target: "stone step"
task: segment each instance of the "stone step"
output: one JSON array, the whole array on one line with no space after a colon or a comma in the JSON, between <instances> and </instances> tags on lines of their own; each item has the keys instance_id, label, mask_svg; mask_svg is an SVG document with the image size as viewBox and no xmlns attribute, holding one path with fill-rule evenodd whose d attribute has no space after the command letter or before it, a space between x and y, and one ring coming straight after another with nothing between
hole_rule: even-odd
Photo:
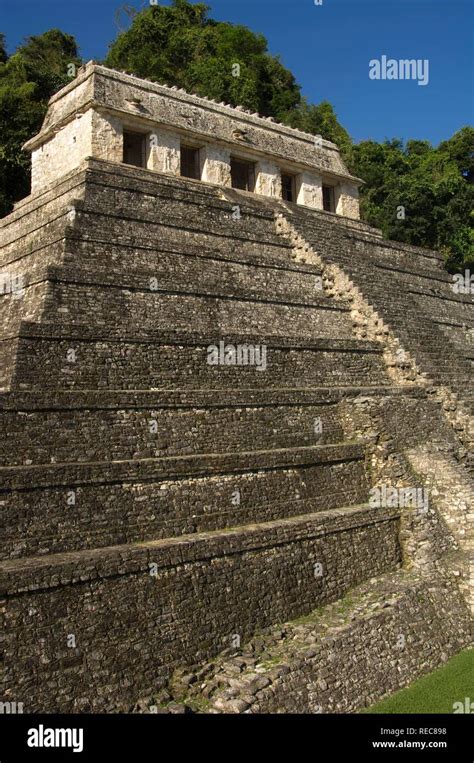
<instances>
[{"instance_id":1,"label":"stone step","mask_svg":"<svg viewBox=\"0 0 474 763\"><path fill-rule=\"evenodd\" d=\"M174 287L189 286L189 281L196 284L230 284L265 285L270 274L275 280L274 289L278 294L280 281L290 287L293 280L304 290L304 282L312 283L310 293L314 293L313 278L322 274L321 268L315 265L294 262L289 255L290 250L278 245L272 251L264 241L244 248L230 247L227 241L222 241L222 246L209 247L192 240L187 236L178 241L161 239L158 244L134 245L119 242L113 243L101 237L85 239L69 226L58 240L35 250L27 242L25 252L17 250L15 260L4 266L6 271L27 285L51 278L70 275L70 280L94 281L131 287L149 285L149 278L156 277L159 282Z\"/></svg>"},{"instance_id":2,"label":"stone step","mask_svg":"<svg viewBox=\"0 0 474 763\"><path fill-rule=\"evenodd\" d=\"M211 244L215 246L218 241L221 247L228 241L243 247L248 242L266 242L284 251L288 251L288 242L283 240L276 232L273 219L259 219L252 215L242 215L239 219L233 220L231 204L213 215L206 213L206 207L193 213L189 200L185 200L180 211L172 204L167 208L161 204L147 210L136 199L121 207L116 205L113 190L107 189L107 197L103 204L96 204L79 200L73 203L74 215L72 225L85 239L103 234L104 230L108 231L111 242L118 241L126 243L158 243L163 234L178 241L183 239L183 234L188 233L200 236L205 235Z\"/></svg>"},{"instance_id":3,"label":"stone step","mask_svg":"<svg viewBox=\"0 0 474 763\"><path fill-rule=\"evenodd\" d=\"M15 579L18 573L22 576L28 569L31 574L29 590L37 588L39 580L49 578L54 567L63 567L72 573L71 582L79 578L73 571L72 566L82 558L95 562L95 567L88 569L86 577L93 579L102 572L106 576L112 574L107 562L121 556L125 568L133 569L133 558L146 560L150 552L157 551L157 561L162 556L167 556L168 550L174 549L174 557L182 563L186 555L196 559L200 554L198 547L204 547L216 541L229 540L229 546L233 546L233 540L238 536L243 542L241 548L257 548L268 543L268 535L281 528L289 535L308 539L308 529L319 535L338 533L345 526L354 526L398 520L400 513L398 508L374 508L366 503L353 506L343 506L333 509L262 522L253 522L247 525L235 525L228 528L202 532L137 543L123 544L101 548L84 549L77 552L67 552L56 554L37 555L19 559L4 560L0 565L2 593L23 590L20 579ZM59 579L50 579L53 586L60 584Z\"/></svg>"},{"instance_id":4,"label":"stone step","mask_svg":"<svg viewBox=\"0 0 474 763\"><path fill-rule=\"evenodd\" d=\"M0 393L9 389L15 372L16 356L18 341L17 339L2 340L0 337Z\"/></svg>"},{"instance_id":5,"label":"stone step","mask_svg":"<svg viewBox=\"0 0 474 763\"><path fill-rule=\"evenodd\" d=\"M149 276L154 275L163 279L173 277L173 283L182 282L184 271L189 271L193 280L200 278L201 269L208 269L212 275L218 272L223 283L234 280L240 272L252 273L257 282L263 280L270 272L281 278L287 276L321 275L323 269L316 264L295 262L291 257L292 247L284 242L272 247L265 238L244 246L231 240L215 238L213 246L206 244L202 237L187 234L179 239L167 235L165 230L157 243L128 244L122 241L113 242L105 239L103 234L95 238L89 235L85 239L82 231L69 226L64 244L64 262L75 268L79 267L106 275L113 269L122 277L132 276L134 280L143 273Z\"/></svg>"},{"instance_id":6,"label":"stone step","mask_svg":"<svg viewBox=\"0 0 474 763\"><path fill-rule=\"evenodd\" d=\"M431 335L427 335L422 347L423 351L429 354L437 354L441 357L445 356L454 357L458 356L461 351L465 351L469 349L469 345L465 344L461 341L455 342L451 339L443 335L435 335L434 333ZM415 338L415 334L409 333L406 334L413 340Z\"/></svg>"},{"instance_id":7,"label":"stone step","mask_svg":"<svg viewBox=\"0 0 474 763\"><path fill-rule=\"evenodd\" d=\"M423 321L429 322L426 316L430 316L434 325L440 324L453 325L461 324L467 320L472 323L472 301L454 295L448 283L438 289L436 293L430 294L410 286L402 278L393 277L389 270L384 274L389 277L392 288L397 288L400 292L396 302L392 303L383 300L385 290L383 283L376 283L370 277L369 264L365 262L364 266L367 270L363 272L345 265L349 271L350 278L355 281L369 294L383 303L386 310L395 316L402 315L403 306L408 308Z\"/></svg>"},{"instance_id":8,"label":"stone step","mask_svg":"<svg viewBox=\"0 0 474 763\"><path fill-rule=\"evenodd\" d=\"M129 225L120 237L114 237L105 227L96 227L95 233L74 224L74 210L67 204L56 219L48 222L47 217L38 228L37 226L1 249L1 268L10 271L20 270L26 274L26 280L44 265L60 265L65 257L70 258L73 265L84 264L89 256L93 259L92 265L99 267L113 263L122 269L122 265L131 272L136 264L138 268L149 265L150 258L157 257L159 262L161 253L216 259L232 262L253 264L261 266L289 268L309 272L318 270L313 266L295 263L291 257L292 248L289 242L280 238L272 243L265 234L244 240L230 238L223 230L222 235L216 233L211 235L208 231L188 230L182 237L175 228L159 226L159 236L134 240L133 230Z\"/></svg>"},{"instance_id":9,"label":"stone step","mask_svg":"<svg viewBox=\"0 0 474 763\"><path fill-rule=\"evenodd\" d=\"M171 255L167 258L161 253L156 253L155 262L150 262L148 268L129 272L126 267L119 269L110 261L104 261L102 270L98 268L96 263L90 263L88 267L79 267L69 263L65 266L45 269L38 277L38 281L48 281L67 286L87 286L101 290L126 290L130 292L151 292L155 295L163 294L209 296L295 305L323 306L342 309L335 300L328 297L323 289L319 270L305 271L290 268L248 265L185 256ZM30 280L29 289L34 282Z\"/></svg>"},{"instance_id":10,"label":"stone step","mask_svg":"<svg viewBox=\"0 0 474 763\"><path fill-rule=\"evenodd\" d=\"M188 332L142 332L137 328L133 335L124 332L120 323L113 330L79 325L30 324L25 322L20 325L20 337L3 343L7 367L13 356L15 363L11 389L85 388L90 389L210 389L306 387L323 386L382 386L388 383L381 347L378 343L347 339L265 336L261 334L227 334ZM222 365L223 351L229 344L232 348L253 347L253 355L230 352L227 358L236 364Z\"/></svg>"},{"instance_id":11,"label":"stone step","mask_svg":"<svg viewBox=\"0 0 474 763\"><path fill-rule=\"evenodd\" d=\"M146 408L216 408L236 406L253 406L331 404L348 399L387 397L395 398L408 396L419 399L427 399L427 394L425 389L414 384L401 386L385 385L365 387L360 385L352 386L290 387L266 389L245 388L240 390L235 389L187 390L174 389L166 390L111 390L103 389L67 390L58 389L52 390L17 391L0 393L0 410L7 412L28 411L89 410L106 410Z\"/></svg>"},{"instance_id":12,"label":"stone step","mask_svg":"<svg viewBox=\"0 0 474 763\"><path fill-rule=\"evenodd\" d=\"M174 225L183 218L184 225L202 224L203 220L211 226L215 223L240 224L243 230L268 231L275 235L276 231L274 212L265 205L254 204L254 197L247 198L245 194L238 195L238 214L234 214L235 204L220 193L202 195L196 186L185 181L180 185L181 181L163 184L163 176L158 175L154 176L151 183L136 182L130 183L128 179L124 185L120 176L93 172L86 186L85 192L78 201L77 208L89 212L94 212L100 209L103 213L126 217L133 209L133 214L139 219L157 220Z\"/></svg>"},{"instance_id":13,"label":"stone step","mask_svg":"<svg viewBox=\"0 0 474 763\"><path fill-rule=\"evenodd\" d=\"M421 359L426 362L432 364L433 366L441 371L448 369L453 373L457 373L465 377L470 377L469 366L459 355L451 354L441 354L426 352L424 351L419 353Z\"/></svg>"},{"instance_id":14,"label":"stone step","mask_svg":"<svg viewBox=\"0 0 474 763\"><path fill-rule=\"evenodd\" d=\"M117 285L105 285L64 282L44 284L44 293L41 302L43 322L62 322L66 316L78 316L90 326L115 328L120 323L124 330L132 331L136 325L143 330L185 330L192 325L195 331L231 333L264 333L270 325L275 335L352 337L352 323L349 311L315 290L312 283L312 295L302 299L293 294L293 301L283 295L273 297L269 285L256 294L255 290L228 286L228 293L217 285L213 290L211 286L194 287L190 282L187 290L161 288L156 291L144 284L124 288Z\"/></svg>"},{"instance_id":15,"label":"stone step","mask_svg":"<svg viewBox=\"0 0 474 763\"><path fill-rule=\"evenodd\" d=\"M433 370L430 374L431 378L439 384L447 384L448 386L451 384L455 386L461 384L467 384L471 390L472 388L473 380L472 375L462 375L454 371L450 373L447 371Z\"/></svg>"},{"instance_id":16,"label":"stone step","mask_svg":"<svg viewBox=\"0 0 474 763\"><path fill-rule=\"evenodd\" d=\"M67 186L60 184L54 193L50 195L46 194L36 198L22 208L0 221L0 239L1 265L3 266L20 255L46 247L64 237L66 229L72 223L72 215L73 203L81 193L80 189L83 184L84 175L80 173Z\"/></svg>"},{"instance_id":17,"label":"stone step","mask_svg":"<svg viewBox=\"0 0 474 763\"><path fill-rule=\"evenodd\" d=\"M378 405L378 399L387 398L387 405L408 405L408 396L420 410L427 393L419 388L364 388L343 387L331 389L289 389L184 391L138 392L118 392L86 390L57 393L52 391L41 396L36 393L11 393L0 397L0 405L4 435L0 451L1 465L31 465L123 460L183 456L209 452L237 452L250 449L293 448L303 446L334 444L344 439L341 417L341 402L346 401L350 405L362 398Z\"/></svg>"},{"instance_id":18,"label":"stone step","mask_svg":"<svg viewBox=\"0 0 474 763\"><path fill-rule=\"evenodd\" d=\"M472 374L468 372L468 368L463 367L455 358L451 362L449 358L437 360L428 355L420 354L419 358L420 364L423 364L427 367L431 367L433 374L437 377L450 377L461 380L466 381L472 380Z\"/></svg>"},{"instance_id":19,"label":"stone step","mask_svg":"<svg viewBox=\"0 0 474 763\"><path fill-rule=\"evenodd\" d=\"M230 645L236 633L243 642L264 627L303 615L317 607L340 598L353 586L398 567L402 561L398 535L398 511L363 507L348 508L176 538L1 562L1 592L9 601L5 614L5 655L3 677L6 686L15 686L20 696L28 696L28 712L116 711L161 687L177 667L208 660ZM35 626L21 630L22 638L17 638L17 623L27 621ZM68 645L67 634L75 634L75 650Z\"/></svg>"},{"instance_id":20,"label":"stone step","mask_svg":"<svg viewBox=\"0 0 474 763\"><path fill-rule=\"evenodd\" d=\"M466 311L472 306L472 300L468 295L458 294L453 291L451 279L447 273L435 270L425 269L422 275L415 275L407 266L402 269L394 265L381 263L377 257L367 258L363 261L350 261L347 256L343 258L344 266L348 266L352 278L359 282L374 295L384 296L384 281L389 277L391 284L397 284L402 288L397 301L387 304L388 309L396 311L402 301L412 305L424 305L434 309L450 311L455 315L457 310ZM374 279L373 268L379 271ZM437 318L443 317L438 314Z\"/></svg>"},{"instance_id":21,"label":"stone step","mask_svg":"<svg viewBox=\"0 0 474 763\"><path fill-rule=\"evenodd\" d=\"M414 322L417 316L412 315L410 320L408 320L410 313L409 308L404 308L405 315L396 319L392 316L388 314L385 316L385 320L398 329L404 335L415 341L420 341L420 333L416 331L416 326ZM432 322L424 322L420 320L420 325L423 329L423 336L426 336L427 346L442 347L446 345L450 346L451 344L445 335L441 331L437 325Z\"/></svg>"},{"instance_id":22,"label":"stone step","mask_svg":"<svg viewBox=\"0 0 474 763\"><path fill-rule=\"evenodd\" d=\"M29 411L2 411L4 437L0 446L0 465L35 465L52 463L110 461L183 456L209 452L218 453L230 453L255 449L277 449L337 443L344 440L337 402L320 404L316 402L300 404L289 401L282 405L229 404L230 396L227 392L227 402L218 407L184 408L137 407L125 409L69 409Z\"/></svg>"},{"instance_id":23,"label":"stone step","mask_svg":"<svg viewBox=\"0 0 474 763\"><path fill-rule=\"evenodd\" d=\"M370 243L369 256L376 257L380 260L388 259L391 263L394 254L402 257L409 258L414 263L428 263L444 272L444 257L437 251L391 240L379 239L372 234L377 231L361 221L349 220L344 220L348 238L359 244ZM294 226L304 225L306 231L314 235L319 235L324 231L338 232L342 230L342 226L338 217L319 211L292 204L291 211L286 208L280 211ZM359 234L355 232L359 227Z\"/></svg>"},{"instance_id":24,"label":"stone step","mask_svg":"<svg viewBox=\"0 0 474 763\"><path fill-rule=\"evenodd\" d=\"M221 461L214 456L198 456L181 465L181 473L169 475L170 459L154 463L135 463L127 479L122 466L109 463L101 476L100 465L94 465L92 470L83 464L67 470L69 484L61 484L64 467L59 464L50 474L49 484L37 485L37 472L10 473L11 479L24 485L1 492L3 539L1 554L3 558L52 553L162 538L228 527L245 522L260 522L364 503L368 498L368 482L363 454L349 445L339 445L331 449L313 448L311 453L303 451L255 453L255 463L250 454L239 454ZM207 465L218 467L209 474L205 470ZM28 473L28 481L22 479ZM122 478L114 479L120 473Z\"/></svg>"},{"instance_id":25,"label":"stone step","mask_svg":"<svg viewBox=\"0 0 474 763\"><path fill-rule=\"evenodd\" d=\"M203 221L206 217L212 225L213 220L229 220L240 223L243 230L255 231L259 228L264 231L274 230L273 212L264 205L256 205L244 195L239 196L241 216L239 221L233 219L233 204L223 199L220 190L214 187L192 185L185 179L149 173L132 177L131 168L110 164L105 172L105 162L99 165L76 170L56 184L55 188L17 205L14 212L0 227L0 245L5 246L41 226L45 219L51 219L59 213L69 212L73 208L83 208L95 212L99 209L112 214L118 210L124 218L135 208L137 215L160 216L173 224L173 211L175 221L182 215L184 224L191 220Z\"/></svg>"},{"instance_id":26,"label":"stone step","mask_svg":"<svg viewBox=\"0 0 474 763\"><path fill-rule=\"evenodd\" d=\"M339 444L303 446L292 448L240 451L233 453L205 453L182 456L95 462L73 462L31 465L20 465L1 467L0 474L2 481L2 489L20 489L33 485L38 486L68 486L76 484L100 484L112 481L160 480L175 479L181 477L211 475L218 473L230 473L255 469L268 469L310 464L324 460L344 460L363 457L363 446L358 443L337 443Z\"/></svg>"},{"instance_id":27,"label":"stone step","mask_svg":"<svg viewBox=\"0 0 474 763\"><path fill-rule=\"evenodd\" d=\"M185 330L192 324L195 330L208 331L216 329L225 332L264 332L270 324L275 334L294 335L352 337L352 321L347 308L326 297L322 291L316 289L314 277L307 285L308 289L298 296L294 285L290 284L293 295L282 293L288 286L283 283L279 294L273 294L268 285L247 288L229 284L227 288L212 285L171 287L171 284L159 284L159 289L150 288L150 276L133 286L108 283L102 284L95 279L87 282L83 273L77 276L80 280L74 282L74 276L48 272L43 282L26 287L24 299L9 295L0 300L0 317L3 337L15 333L21 320L64 323L64 317L80 315L82 322L101 327L128 323L131 328Z\"/></svg>"},{"instance_id":28,"label":"stone step","mask_svg":"<svg viewBox=\"0 0 474 763\"><path fill-rule=\"evenodd\" d=\"M375 261L378 270L392 273L394 278L398 276L403 279L408 275L413 288L410 289L411 293L425 293L431 296L435 296L437 289L441 290L444 295L445 291L445 286L448 285L452 294L454 300L463 300L465 295L458 293L453 290L453 277L446 271L441 271L435 268L429 269L424 269L422 272L406 264L402 266L394 262L393 263L386 259L382 259L372 256L371 259Z\"/></svg>"},{"instance_id":29,"label":"stone step","mask_svg":"<svg viewBox=\"0 0 474 763\"><path fill-rule=\"evenodd\" d=\"M439 255L392 242L379 242L329 226L324 226L319 218L299 209L293 218L286 216L301 236L321 257L323 266L333 264L342 269L367 302L399 341L400 347L407 351L420 369L434 385L447 387L461 399L464 393L472 389L472 365L465 357L465 348L448 338L447 331L456 336L467 326L474 324L474 313L472 300L461 298L453 293L449 275L435 271L443 262ZM421 280L416 271L424 274Z\"/></svg>"},{"instance_id":30,"label":"stone step","mask_svg":"<svg viewBox=\"0 0 474 763\"><path fill-rule=\"evenodd\" d=\"M314 610L302 618L280 623L233 649L229 649L210 663L202 663L176 673L167 688L174 700L171 705L185 707L196 713L356 713L412 683L414 679L443 666L446 660L470 644L469 617L454 583L445 576L430 581L414 570L400 570L366 582L353 589L343 599ZM156 704L151 696L147 702L141 697L141 707ZM403 648L393 649L393 643L400 643L400 634L404 635ZM183 672L193 679L185 684L182 680ZM423 660L420 659L420 644L423 644ZM199 681L196 674L204 677Z\"/></svg>"},{"instance_id":31,"label":"stone step","mask_svg":"<svg viewBox=\"0 0 474 763\"><path fill-rule=\"evenodd\" d=\"M49 205L55 204L62 206L64 198L71 192L77 196L77 188L83 186L85 179L89 176L90 172L86 162L80 166L73 169L68 173L59 178L53 183L39 191L20 200L14 204L14 209L7 217L0 220L0 229L2 233L16 224L22 224L24 220L32 217L36 212L40 211L40 216L44 216L43 209Z\"/></svg>"}]
</instances>

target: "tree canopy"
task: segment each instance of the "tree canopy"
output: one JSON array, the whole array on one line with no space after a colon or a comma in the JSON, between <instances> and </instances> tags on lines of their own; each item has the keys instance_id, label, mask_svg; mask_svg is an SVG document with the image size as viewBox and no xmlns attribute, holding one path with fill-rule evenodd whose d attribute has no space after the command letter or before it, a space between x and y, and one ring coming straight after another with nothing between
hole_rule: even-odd
<instances>
[{"instance_id":1,"label":"tree canopy","mask_svg":"<svg viewBox=\"0 0 474 763\"><path fill-rule=\"evenodd\" d=\"M119 35L110 48L104 64L139 76L184 88L191 92L234 105L240 105L264 115L282 119L300 103L300 89L292 73L283 66L279 59L268 54L266 38L243 26L208 19L208 7L200 3L193 5L185 0L175 0L171 7L152 6L136 15L129 30Z\"/></svg>"},{"instance_id":2,"label":"tree canopy","mask_svg":"<svg viewBox=\"0 0 474 763\"><path fill-rule=\"evenodd\" d=\"M29 156L20 149L23 143L39 131L46 111L48 99L59 89L69 82L68 65L72 63L80 65L76 43L73 37L65 34L59 30L53 29L42 35L28 37L12 56L8 57L6 53L3 34L0 38L0 216L8 213L11 209L13 202L29 194Z\"/></svg>"},{"instance_id":3,"label":"tree canopy","mask_svg":"<svg viewBox=\"0 0 474 763\"><path fill-rule=\"evenodd\" d=\"M404 145L399 139L380 143L365 141L353 146L349 163L353 172L364 179L366 183L361 195L361 215L368 223L381 228L386 237L412 244L437 249L445 254L448 269L453 272L463 267L474 267L474 221L470 211L474 208L473 163L474 151L474 128L464 127L449 140L442 142L436 149L427 141L409 141Z\"/></svg>"},{"instance_id":4,"label":"tree canopy","mask_svg":"<svg viewBox=\"0 0 474 763\"><path fill-rule=\"evenodd\" d=\"M7 56L5 44L5 35L2 33L0 33L0 63L5 63L7 59Z\"/></svg>"},{"instance_id":5,"label":"tree canopy","mask_svg":"<svg viewBox=\"0 0 474 763\"><path fill-rule=\"evenodd\" d=\"M439 249L445 254L448 269L454 271L464 267L474 267L474 221L471 213L474 199L474 130L466 126L435 148L428 141L391 139L381 143L366 140L354 145L349 134L339 122L331 104L326 101L313 105L304 98L293 74L284 66L279 57L269 54L266 38L244 26L213 20L206 5L185 0L174 0L171 6L151 5L142 11L126 8L133 18L130 28L119 34L110 46L104 64L151 80L184 88L190 92L234 105L239 105L334 142L339 146L350 170L365 181L361 194L361 213L364 220L382 229L387 237L408 243ZM4 36L0 33L0 216L10 211L13 202L27 194L29 185L29 157L21 151L21 145L39 130L50 96L70 80L68 66L80 64L77 44L73 37L54 28L42 35L31 36L8 58Z\"/></svg>"}]
</instances>

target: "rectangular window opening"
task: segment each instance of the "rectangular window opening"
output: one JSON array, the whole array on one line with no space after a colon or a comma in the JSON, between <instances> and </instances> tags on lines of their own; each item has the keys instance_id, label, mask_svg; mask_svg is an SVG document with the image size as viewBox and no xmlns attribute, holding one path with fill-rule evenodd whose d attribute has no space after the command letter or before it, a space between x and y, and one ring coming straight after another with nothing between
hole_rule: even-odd
<instances>
[{"instance_id":1,"label":"rectangular window opening","mask_svg":"<svg viewBox=\"0 0 474 763\"><path fill-rule=\"evenodd\" d=\"M255 188L255 171L253 163L231 158L231 177L232 187L236 189L253 192Z\"/></svg>"},{"instance_id":2,"label":"rectangular window opening","mask_svg":"<svg viewBox=\"0 0 474 763\"><path fill-rule=\"evenodd\" d=\"M180 151L180 157L181 167L180 172L181 176L193 179L200 180L200 164L199 149L186 146L181 146Z\"/></svg>"},{"instance_id":3,"label":"rectangular window opening","mask_svg":"<svg viewBox=\"0 0 474 763\"><path fill-rule=\"evenodd\" d=\"M295 202L296 196L296 187L295 176L287 174L281 174L282 194L282 199L289 202Z\"/></svg>"},{"instance_id":4,"label":"rectangular window opening","mask_svg":"<svg viewBox=\"0 0 474 763\"><path fill-rule=\"evenodd\" d=\"M123 131L123 162L126 164L138 167L146 167L146 135L142 133Z\"/></svg>"},{"instance_id":5,"label":"rectangular window opening","mask_svg":"<svg viewBox=\"0 0 474 763\"><path fill-rule=\"evenodd\" d=\"M323 207L324 211L331 212L335 212L334 187L332 186L322 185L323 201Z\"/></svg>"}]
</instances>

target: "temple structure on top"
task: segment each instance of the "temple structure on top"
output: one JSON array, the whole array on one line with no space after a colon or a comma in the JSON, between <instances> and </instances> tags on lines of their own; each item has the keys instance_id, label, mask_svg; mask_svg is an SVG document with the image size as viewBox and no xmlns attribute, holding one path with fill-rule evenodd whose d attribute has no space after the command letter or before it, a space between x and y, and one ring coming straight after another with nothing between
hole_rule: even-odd
<instances>
[{"instance_id":1,"label":"temple structure on top","mask_svg":"<svg viewBox=\"0 0 474 763\"><path fill-rule=\"evenodd\" d=\"M80 69L76 78L51 98L41 131L23 146L32 153L32 193L40 191L80 165L88 157L137 166L156 172L190 178L205 183L234 188L357 219L359 215L358 189L363 181L350 175L335 144L244 110L190 94L185 91L148 81L89 62Z\"/></svg>"}]
</instances>

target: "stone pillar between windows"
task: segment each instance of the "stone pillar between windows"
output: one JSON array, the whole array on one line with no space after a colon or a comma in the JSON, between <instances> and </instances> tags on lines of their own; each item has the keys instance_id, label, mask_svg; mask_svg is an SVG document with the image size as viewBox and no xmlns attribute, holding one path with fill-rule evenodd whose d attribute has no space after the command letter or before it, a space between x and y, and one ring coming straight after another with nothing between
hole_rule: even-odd
<instances>
[{"instance_id":1,"label":"stone pillar between windows","mask_svg":"<svg viewBox=\"0 0 474 763\"><path fill-rule=\"evenodd\" d=\"M151 132L148 138L150 144L147 153L147 168L159 172L176 176L180 176L180 138L178 134L170 132L160 129L156 129Z\"/></svg>"},{"instance_id":2,"label":"stone pillar between windows","mask_svg":"<svg viewBox=\"0 0 474 763\"><path fill-rule=\"evenodd\" d=\"M359 200L359 190L357 186L348 184L342 184L335 189L335 195L336 213L353 219L360 219Z\"/></svg>"},{"instance_id":3,"label":"stone pillar between windows","mask_svg":"<svg viewBox=\"0 0 474 763\"><path fill-rule=\"evenodd\" d=\"M115 162L123 162L123 127L120 119L111 115L92 110L91 156L108 161Z\"/></svg>"},{"instance_id":4,"label":"stone pillar between windows","mask_svg":"<svg viewBox=\"0 0 474 763\"><path fill-rule=\"evenodd\" d=\"M268 161L262 160L257 162L255 168L256 176L255 193L271 197L280 198L282 194L281 171L279 167L275 163Z\"/></svg>"},{"instance_id":5,"label":"stone pillar between windows","mask_svg":"<svg viewBox=\"0 0 474 763\"><path fill-rule=\"evenodd\" d=\"M308 172L304 172L296 177L296 189L297 203L309 207L316 209L323 209L322 184L322 177L316 174Z\"/></svg>"},{"instance_id":6,"label":"stone pillar between windows","mask_svg":"<svg viewBox=\"0 0 474 763\"><path fill-rule=\"evenodd\" d=\"M206 182L224 186L231 186L230 151L223 148L206 144L200 151L201 175L201 179Z\"/></svg>"}]
</instances>

